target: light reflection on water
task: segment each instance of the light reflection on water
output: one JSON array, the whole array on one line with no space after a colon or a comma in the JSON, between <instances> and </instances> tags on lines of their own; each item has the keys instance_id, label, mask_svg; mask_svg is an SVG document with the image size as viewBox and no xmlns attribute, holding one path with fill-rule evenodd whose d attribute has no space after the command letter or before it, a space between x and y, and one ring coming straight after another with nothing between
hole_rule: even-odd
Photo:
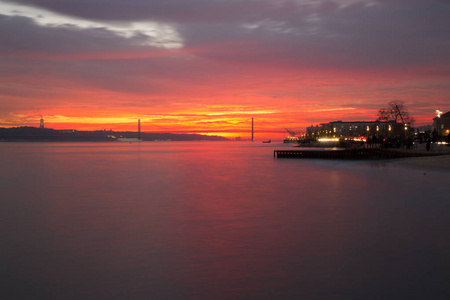
<instances>
[{"instance_id":1,"label":"light reflection on water","mask_svg":"<svg viewBox=\"0 0 450 300\"><path fill-rule=\"evenodd\" d=\"M444 299L448 290L450 213L447 199L449 173L439 171L423 173L420 169L403 168L388 161L338 161L273 159L273 150L290 146L281 144L192 142L152 143L4 143L0 145L1 185L0 235L1 239L2 289L9 299L400 299Z\"/></svg>"}]
</instances>

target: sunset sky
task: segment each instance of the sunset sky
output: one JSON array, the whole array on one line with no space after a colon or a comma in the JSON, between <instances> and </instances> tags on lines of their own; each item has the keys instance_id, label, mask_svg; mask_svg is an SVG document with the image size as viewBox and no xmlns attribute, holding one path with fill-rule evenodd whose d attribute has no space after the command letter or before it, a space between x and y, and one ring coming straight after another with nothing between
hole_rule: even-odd
<instances>
[{"instance_id":1,"label":"sunset sky","mask_svg":"<svg viewBox=\"0 0 450 300\"><path fill-rule=\"evenodd\" d=\"M256 138L284 137L284 128L303 132L306 126L335 120L352 121L375 120L378 109L395 99L403 100L419 125L430 124L437 108L446 111L450 110L450 1L446 0L129 0L22 0L10 1L0 0L0 127L38 126L41 114L48 128L136 130L137 119L142 119L142 131L157 132L208 133L230 137L234 136L249 137L251 118L255 119Z\"/></svg>"}]
</instances>

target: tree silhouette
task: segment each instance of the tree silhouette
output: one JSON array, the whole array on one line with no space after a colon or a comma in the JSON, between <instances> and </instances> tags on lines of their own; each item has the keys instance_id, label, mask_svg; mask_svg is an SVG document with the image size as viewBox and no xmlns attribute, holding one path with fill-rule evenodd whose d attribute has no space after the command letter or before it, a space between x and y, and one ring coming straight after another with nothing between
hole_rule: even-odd
<instances>
[{"instance_id":1,"label":"tree silhouette","mask_svg":"<svg viewBox=\"0 0 450 300\"><path fill-rule=\"evenodd\" d=\"M415 122L415 118L411 117L404 102L400 100L395 100L388 103L388 108L381 108L377 114L378 118L377 119L381 121L386 121L393 120L397 123L398 122L412 126Z\"/></svg>"}]
</instances>

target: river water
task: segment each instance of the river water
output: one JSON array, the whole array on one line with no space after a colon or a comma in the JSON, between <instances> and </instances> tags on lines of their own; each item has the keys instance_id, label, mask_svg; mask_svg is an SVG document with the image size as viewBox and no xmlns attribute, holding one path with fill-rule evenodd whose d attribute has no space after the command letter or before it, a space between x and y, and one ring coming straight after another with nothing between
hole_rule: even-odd
<instances>
[{"instance_id":1,"label":"river water","mask_svg":"<svg viewBox=\"0 0 450 300\"><path fill-rule=\"evenodd\" d=\"M2 299L449 299L450 265L450 203L449 172L408 167L389 161L353 161L273 159L273 149L285 149L291 145L242 142L146 142L129 144L112 143L0 143L0 284Z\"/></svg>"}]
</instances>

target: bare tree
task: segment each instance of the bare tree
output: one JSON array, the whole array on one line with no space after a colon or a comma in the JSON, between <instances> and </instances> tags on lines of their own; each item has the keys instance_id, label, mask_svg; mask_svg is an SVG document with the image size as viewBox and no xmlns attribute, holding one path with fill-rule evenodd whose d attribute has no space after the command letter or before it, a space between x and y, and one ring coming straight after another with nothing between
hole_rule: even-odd
<instances>
[{"instance_id":1,"label":"bare tree","mask_svg":"<svg viewBox=\"0 0 450 300\"><path fill-rule=\"evenodd\" d=\"M406 106L403 101L399 100L395 100L388 103L388 107L380 109L377 115L378 116L378 120L382 121L386 121L393 120L397 123L398 122L411 126L415 124L415 119L410 116Z\"/></svg>"}]
</instances>

